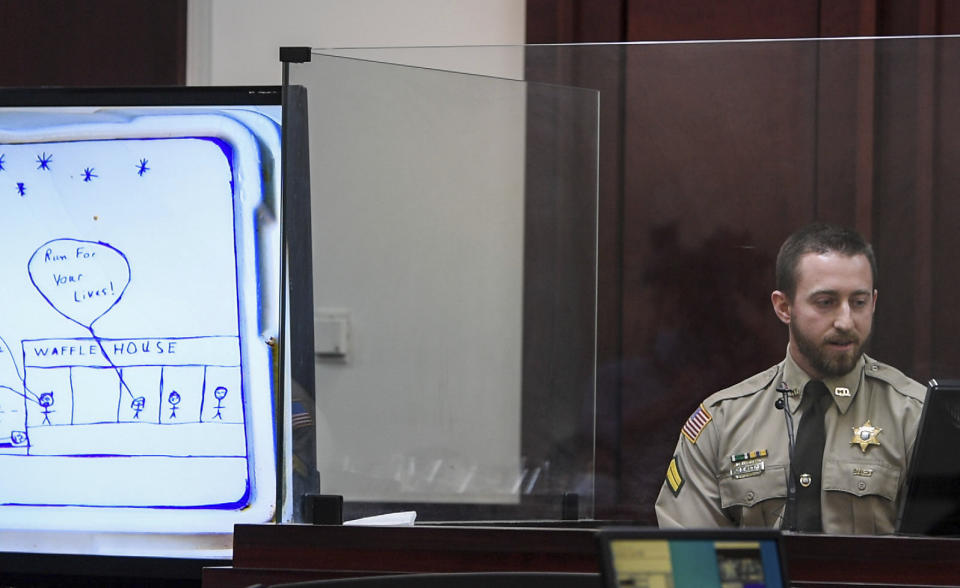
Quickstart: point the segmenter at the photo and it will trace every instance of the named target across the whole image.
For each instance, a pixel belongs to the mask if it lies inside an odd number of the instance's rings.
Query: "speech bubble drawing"
[[[33,284],[44,299],[59,313],[70,320],[92,331],[93,324],[119,302],[129,283],[131,274],[129,264],[123,253],[107,243],[61,238],[44,243],[33,254],[28,263],[28,273]]]

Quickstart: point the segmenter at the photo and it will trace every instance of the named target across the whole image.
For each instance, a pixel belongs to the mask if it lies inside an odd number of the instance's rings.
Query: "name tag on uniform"
[[[751,460],[738,463],[730,469],[730,475],[735,479],[740,479],[761,475],[765,468],[765,462],[762,460]]]

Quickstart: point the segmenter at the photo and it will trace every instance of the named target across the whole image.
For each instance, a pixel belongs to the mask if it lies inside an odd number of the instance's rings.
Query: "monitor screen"
[[[280,87],[0,91],[0,267],[2,271],[0,334],[0,495],[0,549],[11,548],[6,538],[20,531],[58,530],[127,533],[225,533],[237,522],[265,522],[276,516],[276,461],[273,406],[273,343],[279,319]]]
[[[911,460],[904,484],[905,496],[901,505],[897,525],[897,532],[905,534],[936,535],[960,535],[960,454],[953,450],[960,442],[960,380],[941,380],[933,379],[929,384]]]
[[[666,587],[685,588],[783,588],[787,586],[778,532],[762,530],[708,531],[676,531],[620,528],[605,530],[600,533],[604,580],[607,588],[633,587],[638,588]]]

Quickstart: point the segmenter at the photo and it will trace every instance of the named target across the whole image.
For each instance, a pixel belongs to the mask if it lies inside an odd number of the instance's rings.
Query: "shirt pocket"
[[[858,497],[873,495],[881,497],[893,502],[897,495],[901,472],[900,468],[885,464],[867,463],[848,461],[830,461],[824,463],[823,474],[824,478],[823,491],[843,492]]]
[[[742,527],[774,527],[779,526],[787,493],[785,471],[785,466],[766,464],[761,474],[737,479],[726,473],[718,479],[721,507]]]
[[[830,461],[824,463],[823,475],[824,507],[824,526],[828,529],[828,518],[835,532],[860,533],[890,533],[894,530],[896,514],[896,501],[902,472],[901,468],[892,465],[851,461]]]

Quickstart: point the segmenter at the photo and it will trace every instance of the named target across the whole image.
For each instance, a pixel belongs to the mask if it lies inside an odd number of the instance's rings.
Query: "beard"
[[[862,356],[864,347],[869,340],[869,335],[862,342],[855,334],[832,331],[821,341],[815,342],[790,323],[789,328],[798,350],[807,360],[814,369],[818,371],[821,377],[837,377],[845,375],[852,370]],[[851,350],[840,352],[829,348],[830,342],[853,342]]]

